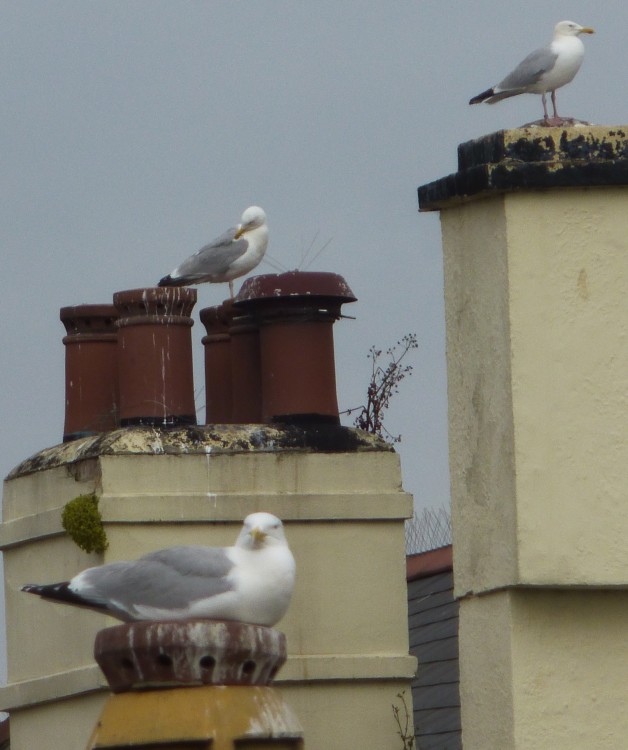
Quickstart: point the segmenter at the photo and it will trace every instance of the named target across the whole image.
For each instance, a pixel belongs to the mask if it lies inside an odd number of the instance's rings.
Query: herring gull
[[[561,125],[565,121],[557,114],[556,103],[556,90],[570,82],[579,70],[584,56],[584,46],[578,35],[583,33],[592,34],[594,30],[571,21],[561,21],[555,26],[553,39],[550,44],[531,53],[505,78],[497,85],[472,98],[469,103],[474,104],[484,102],[493,104],[503,99],[525,93],[541,94],[544,113],[544,122],[548,125]],[[549,118],[547,109],[546,92],[551,92],[551,99],[553,107],[553,118]]]
[[[202,248],[184,261],[168,275],[162,278],[158,283],[159,287],[172,286],[184,286],[206,282],[215,283],[228,282],[231,296],[233,298],[233,280],[248,273],[260,263],[266,251],[268,240],[268,229],[265,212],[259,206],[252,206],[243,211],[240,224],[229,229],[219,237]]]
[[[199,546],[179,546],[156,551],[130,562],[115,562],[85,570],[67,582],[45,585],[24,585],[22,591],[39,595],[45,599],[104,612],[123,621],[152,620],[177,620],[191,617],[230,620],[271,627],[283,616],[289,605],[295,578],[295,562],[285,537],[282,522],[272,514],[258,512],[247,516],[234,546],[222,548]]]

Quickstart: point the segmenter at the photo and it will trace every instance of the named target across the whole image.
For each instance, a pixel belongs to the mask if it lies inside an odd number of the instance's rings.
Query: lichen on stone
[[[62,523],[63,527],[77,545],[80,548],[89,553],[93,552],[102,553],[108,546],[108,542],[102,521],[102,517],[98,507],[98,497],[93,493],[78,496],[65,505],[62,514]]]

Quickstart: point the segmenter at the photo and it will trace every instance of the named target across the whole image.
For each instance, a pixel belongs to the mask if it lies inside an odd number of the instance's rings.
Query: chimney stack
[[[617,746],[628,733],[625,710],[626,636],[628,629],[628,511],[625,499],[628,482],[628,251],[628,130],[624,127],[523,128],[495,133],[458,146],[458,172],[419,188],[420,210],[439,210],[443,240],[447,337],[450,454],[455,595],[460,598],[460,652],[462,732],[464,750],[533,750]]]

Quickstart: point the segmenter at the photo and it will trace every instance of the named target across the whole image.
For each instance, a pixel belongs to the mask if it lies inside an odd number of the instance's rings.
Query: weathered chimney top
[[[115,693],[132,689],[181,685],[269,685],[286,659],[286,636],[276,629],[239,622],[198,619],[179,621],[148,621],[127,623],[100,630],[95,639],[94,656]]]
[[[116,321],[119,316],[113,304],[81,304],[79,305],[67,306],[60,308],[60,319],[64,326],[68,335],[85,334],[117,334]]]
[[[319,452],[326,453],[373,452],[394,452],[393,446],[377,436],[354,428],[325,424],[313,426],[242,424],[180,426],[175,427],[133,426],[89,436],[43,449],[20,463],[5,478],[12,479],[61,466],[77,466],[87,460],[107,456],[182,454],[189,455],[212,455],[252,453]]]
[[[278,301],[292,305],[302,305],[306,300],[308,305],[332,306],[339,311],[342,304],[356,301],[356,298],[343,277],[337,274],[328,272],[314,272],[290,271],[285,273],[259,275],[246,280],[236,298],[235,307],[248,309],[253,302],[257,310],[265,309],[269,306],[278,307]]]
[[[542,129],[530,127],[499,131],[459,145],[457,172],[418,188],[419,211],[432,211],[489,194],[513,192],[520,189],[534,189],[628,185],[628,127],[590,126]]]

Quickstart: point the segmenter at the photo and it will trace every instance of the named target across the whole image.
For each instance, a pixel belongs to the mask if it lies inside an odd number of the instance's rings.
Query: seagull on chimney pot
[[[169,274],[159,281],[158,286],[184,286],[203,283],[229,283],[230,297],[234,298],[233,280],[248,273],[260,263],[266,251],[268,243],[268,233],[267,218],[263,209],[257,206],[251,206],[243,212],[240,223],[235,227],[230,228],[219,237],[203,247],[184,261]]]

